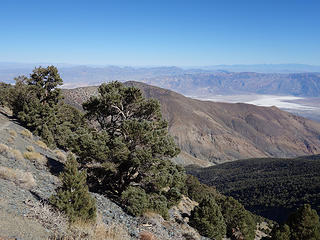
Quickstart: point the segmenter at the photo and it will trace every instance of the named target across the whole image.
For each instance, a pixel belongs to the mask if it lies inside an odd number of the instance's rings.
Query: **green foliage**
[[[122,196],[122,200],[128,204],[128,211],[134,215],[139,215],[147,209],[152,210],[166,216],[168,207],[178,202],[184,189],[185,177],[184,170],[172,163],[170,159],[178,154],[179,150],[167,131],[167,122],[162,119],[159,102],[152,99],[145,99],[140,89],[133,87],[125,87],[120,81],[100,85],[98,96],[92,97],[82,105],[86,112],[85,116],[97,127],[97,131],[83,132],[74,141],[75,151],[84,163],[95,163],[95,167],[88,170],[91,176],[96,179],[100,189],[111,191],[116,195]],[[148,198],[147,206],[142,199]],[[135,196],[142,201],[136,203]],[[169,189],[168,195],[163,189]]]
[[[304,204],[309,203],[320,214],[320,155],[309,156],[291,159],[252,159],[242,160],[221,164],[207,168],[200,169],[187,169],[188,172],[198,177],[201,182],[215,187],[223,194],[233,197],[245,206],[246,209],[254,213],[279,222],[284,222],[293,211]]]
[[[44,124],[43,126],[42,124],[41,134],[41,138],[46,140],[46,144],[49,146],[54,146],[55,144],[52,132],[51,132],[46,124]]]
[[[10,94],[9,96],[10,90],[13,87],[9,84],[7,84],[3,82],[0,82],[0,106],[8,106],[9,104]]]
[[[288,220],[283,225],[277,226],[273,229],[271,235],[273,240],[319,240],[320,238],[320,226],[319,217],[316,211],[312,209],[309,204],[306,204],[301,207],[295,212],[289,216]]]
[[[219,206],[221,207],[221,211],[227,226],[227,236],[235,240],[239,239],[248,240],[253,240],[255,236],[256,224],[251,214],[247,211],[244,208],[238,201],[231,197],[227,197],[225,198],[220,198],[218,202]]]
[[[201,202],[203,199],[208,198],[216,198],[218,194],[218,193],[214,187],[210,187],[204,184],[200,183],[198,179],[195,177],[191,175],[187,174],[186,181],[185,180],[186,190],[187,196],[193,200],[197,202]]]
[[[289,217],[287,223],[290,227],[291,231],[291,236],[290,240],[298,240],[302,239],[307,240],[319,240],[320,238],[320,226],[319,217],[316,211],[312,209],[310,205],[306,204],[305,204]]]
[[[121,197],[123,205],[124,205],[129,213],[135,216],[140,216],[147,211],[151,211],[162,215],[165,219],[169,219],[168,209],[172,206],[178,203],[182,195],[178,191],[174,189],[170,189],[167,196],[163,194],[157,193],[147,193],[143,188],[135,186],[130,186],[122,193]]]
[[[50,197],[50,203],[62,212],[67,215],[71,223],[79,220],[90,221],[94,220],[96,217],[96,211],[95,200],[91,196],[88,190],[86,183],[86,172],[78,172],[78,164],[75,158],[72,154],[68,154],[67,161],[65,166],[64,171],[60,176],[62,182],[62,186],[57,189],[57,194]]]
[[[172,139],[168,134],[166,121],[161,119],[161,115],[159,102],[152,99],[148,100],[144,98],[140,89],[133,87],[125,87],[121,82],[112,82],[108,84],[102,84],[99,88],[99,95],[89,98],[91,99],[82,105],[86,112],[86,117],[98,123],[100,129],[108,133],[110,138],[107,144],[110,151],[108,157],[104,159],[97,159],[102,165],[107,162],[114,166],[115,171],[112,177],[112,187],[114,191],[120,194],[133,182],[146,189],[151,186],[159,190],[162,186],[168,184],[162,184],[161,178],[168,179],[169,174],[166,174],[164,166],[169,166],[170,159],[178,154],[179,150]],[[153,182],[145,180],[155,178],[158,180]],[[159,174],[161,168],[164,174]]]
[[[100,131],[90,130],[87,128],[83,127],[77,129],[75,133],[70,139],[69,145],[72,150],[72,152],[76,153],[79,157],[84,163],[89,162],[93,162],[104,163],[107,158],[108,160],[110,152],[108,147],[109,143],[109,135],[104,131]]]
[[[47,104],[50,106],[52,106],[58,103],[58,101],[62,98],[61,91],[61,90],[57,88],[58,86],[63,84],[63,81],[60,76],[56,67],[53,66],[49,66],[46,68],[39,67],[34,69],[32,74],[30,76],[26,81],[28,85],[35,89],[36,89],[36,96],[42,104]]]
[[[179,189],[178,189],[174,187],[173,187],[169,189],[169,191],[164,193],[165,197],[166,197],[167,201],[168,208],[170,208],[178,204],[180,201],[182,195]]]
[[[191,213],[189,224],[190,225],[198,230],[201,235],[219,240],[226,235],[226,225],[219,206],[213,199],[206,198],[202,200],[200,204],[194,208],[194,209]]]
[[[167,220],[169,219],[168,206],[167,198],[164,195],[155,193],[150,193],[152,194],[148,194],[149,200],[149,205],[148,209],[157,213],[161,215]]]
[[[272,240],[290,240],[290,227],[286,224],[279,226],[273,229],[272,234],[271,232],[272,238]]]
[[[251,214],[247,211],[244,208],[239,202],[231,197],[226,197],[217,192],[215,188],[206,185],[199,182],[197,178],[191,175],[187,175],[186,184],[186,190],[188,197],[195,201],[200,202],[206,199],[212,199],[216,201],[220,208],[225,224],[226,224],[227,236],[233,239],[239,239],[250,240],[254,239],[256,226],[256,223]]]
[[[121,196],[122,202],[130,213],[137,216],[146,211],[154,211],[168,218],[168,208],[179,202],[184,188],[185,178],[184,170],[171,162],[170,158],[175,157],[180,151],[167,131],[167,122],[162,119],[159,102],[152,99],[145,99],[140,89],[133,87],[125,87],[120,81],[100,85],[98,96],[91,97],[83,106],[86,118],[91,121],[97,130],[81,130],[72,141],[73,151],[80,156],[82,163],[95,163],[93,168],[89,168],[90,182],[100,190],[109,191],[116,195]],[[168,188],[168,192],[163,190]]]
[[[121,197],[124,204],[129,213],[135,216],[140,216],[145,212],[146,212],[149,207],[149,201],[148,196],[144,190],[143,188],[137,187],[129,186],[126,191],[123,192]]]
[[[57,69],[53,66],[49,66],[46,68],[35,68],[29,78],[22,76],[15,79],[16,83],[9,93],[10,99],[9,104],[14,114],[22,124],[36,135],[41,136],[43,140],[48,146],[52,148],[57,146],[66,150],[70,141],[69,136],[79,127],[85,125],[82,115],[79,111],[63,103],[62,100],[61,90],[57,88],[62,82]]]
[[[135,216],[140,216],[144,213],[148,211],[152,211],[161,215],[166,219],[170,218],[169,217],[168,210],[167,198],[163,195],[155,193],[147,194],[143,188],[139,187],[129,186],[126,191],[123,192],[121,197],[124,205],[126,206],[127,211],[131,214]]]

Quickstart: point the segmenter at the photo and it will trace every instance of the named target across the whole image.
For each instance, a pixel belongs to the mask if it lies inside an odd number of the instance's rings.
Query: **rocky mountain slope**
[[[232,160],[257,157],[294,157],[303,155],[320,154],[320,124],[304,118],[282,111],[275,107],[260,107],[252,105],[239,103],[235,104],[209,102],[192,99],[172,91],[136,82],[127,82],[126,85],[133,85],[142,89],[146,97],[159,99],[162,107],[162,113],[169,123],[169,132],[174,137],[182,152],[178,158],[177,162],[185,165],[190,164],[196,164],[204,166],[208,163],[220,163]],[[87,87],[68,90],[64,90],[65,100],[69,103],[80,108],[83,101],[87,100],[91,95],[96,93],[98,87]]]
[[[62,170],[65,159],[64,153],[59,150],[50,150],[35,136],[11,119],[0,108],[0,239],[20,239],[27,240],[54,239],[61,239],[53,237],[67,234],[68,239],[101,239],[118,240],[141,239],[143,235],[152,239],[166,240],[173,239],[208,239],[201,236],[185,222],[185,217],[197,203],[185,198],[180,203],[177,207],[170,209],[170,219],[166,221],[159,215],[151,213],[142,217],[133,217],[124,212],[121,208],[103,195],[92,193],[95,198],[99,215],[96,230],[100,231],[100,238],[90,238],[92,233],[85,226],[80,226],[71,232],[67,232],[67,223],[64,217],[52,210],[46,202],[49,197],[54,193],[56,188],[60,183],[58,173]]]

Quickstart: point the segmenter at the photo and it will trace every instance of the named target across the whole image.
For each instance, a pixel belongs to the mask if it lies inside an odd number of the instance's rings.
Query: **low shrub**
[[[24,152],[23,155],[23,157],[31,161],[35,161],[34,162],[39,164],[44,165],[48,162],[47,161],[46,157],[45,157],[38,152]]]
[[[16,131],[12,129],[9,129],[9,133],[12,137],[16,137],[17,135]]]
[[[145,190],[140,187],[134,186],[129,186],[126,191],[121,194],[122,203],[126,208],[129,213],[135,216],[141,216],[145,213],[150,211],[161,215],[165,219],[169,219],[168,208],[168,201],[165,195],[160,194],[156,193],[146,193]]]
[[[187,177],[185,184],[186,182],[186,188],[187,196],[191,199],[199,203],[204,199],[207,198],[216,198],[219,194],[214,187],[211,187],[201,183],[199,181],[196,177],[193,176],[188,174]]]
[[[155,193],[153,193],[148,195],[149,200],[148,205],[148,209],[153,211],[161,215],[164,219],[168,220],[170,216],[169,217],[168,208],[167,198],[163,195]]]
[[[35,143],[42,148],[47,150],[48,148],[46,144],[42,141],[41,140],[37,140]]]
[[[25,137],[28,138],[32,139],[33,138],[33,134],[28,130],[26,129],[24,129],[20,131],[20,134]]]
[[[121,197],[124,205],[126,206],[127,211],[131,214],[135,216],[141,216],[144,212],[148,210],[149,204],[148,196],[144,190],[142,188],[138,187],[129,186],[126,191],[123,192]]]
[[[11,181],[20,186],[27,189],[32,189],[36,184],[35,180],[30,172],[25,172],[21,170],[17,169],[8,168],[6,167],[0,166],[0,178]]]
[[[142,240],[157,240],[157,239],[152,233],[147,231],[144,231],[139,234],[139,239]]]
[[[20,151],[16,149],[13,149],[4,144],[0,144],[0,154],[8,158],[14,159],[22,163],[26,163],[24,161],[24,158]]]
[[[62,152],[60,150],[56,149],[55,151],[54,149],[55,156],[56,154],[57,159],[63,162],[67,161],[66,160],[66,155]]]
[[[41,225],[48,229],[49,229],[54,233],[59,236],[63,235],[67,232],[68,224],[67,218],[62,214],[58,211],[57,211],[49,205],[44,202],[40,201],[33,201],[28,199],[24,202],[31,207],[30,211],[28,212],[27,217],[30,218],[34,219],[41,223]]]
[[[5,156],[9,153],[9,149],[10,149],[7,145],[3,144],[0,144],[0,154]]]
[[[24,158],[22,154],[19,150],[15,149],[12,149],[10,150],[15,160],[16,160],[22,163],[26,163],[24,161]]]
[[[35,152],[35,148],[32,146],[30,145],[26,147],[26,150],[30,152]]]
[[[253,240],[255,236],[256,224],[255,220],[252,216],[238,201],[231,197],[224,197],[226,198],[221,198],[217,200],[219,205],[227,227],[227,237],[234,239]]]

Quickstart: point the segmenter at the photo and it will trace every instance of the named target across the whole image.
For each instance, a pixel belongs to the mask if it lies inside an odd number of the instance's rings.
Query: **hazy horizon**
[[[127,67],[138,68],[154,68],[169,67],[173,67],[185,69],[197,69],[195,68],[204,69],[214,67],[253,67],[258,66],[264,67],[262,66],[269,67],[304,67],[302,66],[309,67],[320,67],[320,65],[313,64],[299,63],[264,63],[244,64],[240,63],[230,64],[223,64],[201,65],[131,65],[109,64],[104,64],[82,63],[77,64],[65,62],[41,62],[43,61],[37,62],[17,62],[11,61],[13,62],[0,61],[0,67],[6,66],[10,67],[11,66],[15,67],[26,66],[32,66],[36,67],[40,65],[46,66],[53,65],[59,67],[77,67],[81,66],[90,67],[116,67],[123,68]]]

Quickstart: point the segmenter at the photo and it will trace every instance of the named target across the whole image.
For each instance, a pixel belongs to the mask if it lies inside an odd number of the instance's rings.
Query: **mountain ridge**
[[[171,66],[163,67],[130,67],[108,66],[95,66],[77,65],[59,64],[61,75],[65,82],[64,87],[69,88],[92,85],[98,85],[104,82],[118,80],[123,82],[128,80],[144,82],[148,84],[170,89],[185,95],[204,95],[208,97],[214,94],[239,94],[248,93],[280,95],[290,95],[310,97],[320,97],[320,66],[298,65],[293,64],[275,65],[235,65],[227,66],[223,65],[203,67],[185,68]],[[0,63],[0,77],[3,81],[12,83],[14,77],[30,72],[35,64],[26,64]],[[266,67],[269,71],[258,71]],[[280,70],[284,68],[292,71]],[[273,67],[276,70],[272,71]]]
[[[140,87],[147,98],[155,98],[160,101],[162,108],[162,114],[169,124],[169,132],[175,139],[177,143],[186,156],[190,156],[190,160],[185,157],[179,158],[183,165],[194,164],[203,165],[204,162],[209,162],[214,164],[238,159],[258,157],[294,157],[305,155],[320,154],[320,124],[304,118],[282,111],[275,107],[260,107],[248,104],[240,103],[235,104],[227,103],[220,103],[191,99],[167,89],[160,88],[137,82],[127,82],[126,85]],[[97,87],[89,87],[67,90],[63,90],[66,102],[80,108],[81,103],[97,92]],[[197,159],[201,159],[201,163],[197,163]]]

